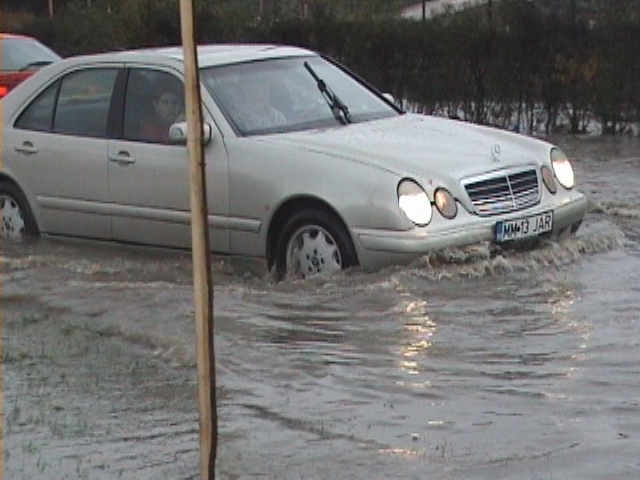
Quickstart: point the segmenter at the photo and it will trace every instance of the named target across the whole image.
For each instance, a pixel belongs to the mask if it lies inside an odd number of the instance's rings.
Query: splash
[[[629,195],[624,202],[615,202],[605,201],[598,199],[593,196],[588,196],[588,212],[595,214],[602,214],[608,217],[613,221],[620,219],[634,220],[640,218],[640,206],[637,200],[630,195]]]
[[[631,220],[640,219],[640,207],[622,204],[609,204],[611,205],[601,206],[603,213],[614,217]]]
[[[610,224],[606,226],[591,226],[585,236],[574,236],[558,241],[544,241],[535,248],[504,250],[497,250],[489,244],[465,248],[448,249],[438,252],[427,254],[401,271],[402,273],[438,281],[448,279],[490,277],[521,271],[533,271],[551,268],[559,269],[576,262],[587,256],[602,253],[620,248],[625,244],[626,238],[620,230]]]

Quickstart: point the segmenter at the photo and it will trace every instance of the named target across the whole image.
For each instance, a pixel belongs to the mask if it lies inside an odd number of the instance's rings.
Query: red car
[[[0,33],[0,98],[3,97],[17,85],[31,75],[40,68],[56,61],[60,59],[60,56],[34,38],[20,35]]]

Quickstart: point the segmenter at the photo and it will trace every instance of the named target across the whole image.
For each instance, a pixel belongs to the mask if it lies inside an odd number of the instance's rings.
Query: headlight
[[[426,193],[414,180],[404,179],[398,184],[398,197],[399,207],[411,222],[419,226],[425,226],[430,222],[432,215],[432,206]]]
[[[440,188],[435,191],[435,204],[438,210],[442,216],[448,219],[453,219],[457,214],[457,204],[455,200],[451,194],[445,189]]]
[[[574,187],[574,173],[571,165],[565,154],[559,148],[553,148],[551,151],[550,156],[555,175],[560,184],[567,189],[570,189]]]

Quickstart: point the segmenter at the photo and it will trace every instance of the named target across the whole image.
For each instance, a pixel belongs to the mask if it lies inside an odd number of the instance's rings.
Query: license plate
[[[499,222],[496,225],[495,236],[496,242],[505,242],[539,235],[551,231],[553,227],[553,212],[549,211],[543,213],[509,221]]]

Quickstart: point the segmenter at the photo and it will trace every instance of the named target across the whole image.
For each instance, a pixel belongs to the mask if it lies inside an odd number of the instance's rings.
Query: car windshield
[[[318,56],[299,57],[275,59],[203,68],[201,74],[201,80],[237,133],[241,135],[251,135],[297,131],[334,126],[345,124],[343,113],[336,111],[336,106],[326,94],[327,88],[348,110],[349,123],[356,123],[394,116],[400,114],[384,98],[330,62]]]
[[[1,70],[6,72],[21,71],[36,69],[61,59],[57,54],[41,43],[31,38],[1,38],[0,43],[2,50],[0,56]]]

